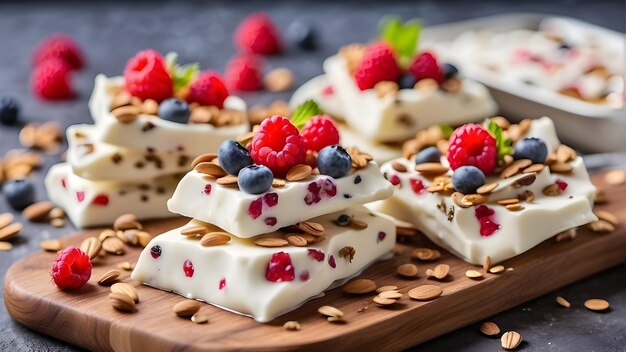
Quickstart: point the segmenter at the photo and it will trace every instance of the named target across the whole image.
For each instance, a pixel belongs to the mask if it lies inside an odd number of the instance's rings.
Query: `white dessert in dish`
[[[270,189],[264,194],[258,195],[245,193],[234,187],[226,187],[217,184],[216,179],[194,170],[185,175],[168,203],[168,207],[172,212],[213,224],[242,238],[247,238],[266,233],[321,215],[340,210],[354,205],[367,203],[389,197],[393,191],[392,185],[383,178],[376,163],[370,162],[368,166],[338,179],[323,175],[315,175],[301,181],[289,182],[283,187]]]
[[[592,211],[595,188],[591,183],[581,157],[573,155],[571,150],[560,146],[552,121],[546,117],[533,121],[524,137],[541,138],[553,156],[548,156],[551,166],[539,164],[531,166],[530,160],[513,161],[500,175],[488,175],[484,185],[492,184],[493,189],[471,194],[452,193],[455,187],[449,187],[451,171],[438,175],[415,171],[415,161],[402,158],[383,165],[381,169],[398,188],[392,197],[373,206],[377,210],[412,223],[434,242],[448,249],[470,263],[481,264],[486,256],[490,256],[492,262],[500,262],[522,253],[561,232],[572,229],[596,220]],[[449,165],[446,156],[441,156],[441,164],[445,169]],[[503,174],[513,169],[520,164],[520,169],[504,178]]]
[[[232,236],[229,243],[217,246],[202,246],[199,240],[187,238],[180,233],[182,229],[192,226],[210,226],[195,219],[181,228],[172,230],[154,238],[142,253],[132,274],[132,278],[157,288],[175,292],[189,298],[198,299],[225,309],[249,316],[260,322],[267,322],[302,305],[306,301],[317,296],[330,287],[334,282],[344,280],[358,274],[369,265],[388,254],[395,244],[395,225],[388,217],[370,211],[361,206],[327,214],[310,220],[324,225],[326,240],[304,247],[291,246],[278,248],[266,248],[255,245],[252,239],[245,239]],[[368,224],[367,229],[360,230],[349,227],[338,226],[335,222],[340,214],[347,214]],[[353,249],[347,251],[342,249],[348,247]]]
[[[51,167],[45,179],[45,183],[49,199],[55,204],[63,208],[74,225],[80,228],[102,225],[110,225],[114,219],[123,214],[132,213],[140,219],[147,219],[169,217],[173,216],[166,207],[167,200],[173,192],[180,178],[178,175],[170,175],[159,178],[146,180],[141,182],[93,181],[82,178],[73,173],[71,166],[65,162]]]

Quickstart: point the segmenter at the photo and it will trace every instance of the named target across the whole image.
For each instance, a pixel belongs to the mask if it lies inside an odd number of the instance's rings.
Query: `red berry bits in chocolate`
[[[194,273],[194,268],[193,264],[190,260],[186,260],[183,264],[183,270],[186,277],[192,277]]]
[[[308,256],[313,259],[319,262],[321,262],[324,260],[325,256],[324,252],[320,250],[314,249],[308,249]]]
[[[224,278],[222,278],[219,283],[219,286],[218,286],[220,290],[223,290],[226,286],[226,279]]]
[[[125,86],[127,91],[132,95],[141,98],[142,100],[153,99],[160,102],[173,96],[173,82],[167,69],[165,59],[156,51],[149,48],[138,53],[132,58],[128,62],[124,71]]]
[[[479,205],[475,207],[475,215],[480,225],[480,232],[481,236],[486,237],[493,235],[497,231],[501,228],[500,224],[496,223],[495,218],[495,211],[492,209],[484,205]]]
[[[271,282],[283,282],[290,281],[294,280],[295,275],[295,271],[291,261],[290,255],[284,252],[279,252],[273,254],[267,265],[266,272],[266,279]]]
[[[51,274],[53,281],[59,289],[76,289],[80,288],[91,278],[92,266],[88,255],[78,248],[74,247],[69,247],[61,251],[60,251],[54,260],[52,267]]]

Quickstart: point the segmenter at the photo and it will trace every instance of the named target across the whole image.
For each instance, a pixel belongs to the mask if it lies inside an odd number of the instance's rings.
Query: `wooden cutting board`
[[[406,294],[399,303],[385,309],[372,303],[373,294],[358,297],[346,295],[337,288],[268,324],[261,324],[249,319],[203,303],[202,311],[209,313],[209,324],[198,325],[173,315],[171,307],[183,298],[130,281],[129,272],[125,272],[121,281],[132,283],[138,290],[140,301],[134,314],[115,311],[108,303],[109,288],[97,285],[100,275],[123,261],[135,262],[140,252],[139,248],[131,248],[124,256],[108,256],[94,268],[90,282],[77,292],[61,292],[51,283],[49,272],[54,253],[37,253],[14,264],[6,274],[4,297],[7,308],[12,317],[23,325],[54,337],[91,350],[113,351],[155,351],[166,350],[189,351],[244,351],[259,350],[270,351],[297,350],[317,351],[324,350],[371,350],[394,351],[412,346],[488,317],[600,271],[624,262],[626,258],[626,228],[622,224],[611,234],[601,236],[582,228],[575,239],[563,242],[546,241],[530,251],[501,264],[515,269],[497,275],[487,274],[480,282],[465,277],[465,271],[469,269],[483,270],[442,251],[443,255],[436,263],[416,263],[420,269],[420,277],[413,280],[399,278],[394,272],[399,264],[410,262],[409,254],[415,246],[436,247],[422,236],[415,237],[408,243],[397,244],[396,250],[399,254],[366,270],[360,277],[374,279],[378,285],[397,285],[403,293],[420,284],[433,284],[444,288],[443,296],[428,302],[411,301]],[[609,202],[597,208],[610,211],[626,225],[626,186],[605,186],[601,177],[595,176],[595,183],[605,189]],[[323,305],[332,305],[344,311],[347,324],[331,324],[318,314],[316,309]],[[423,271],[440,263],[450,264],[452,276],[441,282],[427,279]],[[146,224],[149,232],[156,233],[184,224],[185,219],[173,219]],[[62,239],[65,245],[79,245],[83,239],[100,232],[92,229]],[[298,320],[302,327],[300,331],[285,331],[282,326],[287,320]],[[249,292],[252,300],[255,292]]]

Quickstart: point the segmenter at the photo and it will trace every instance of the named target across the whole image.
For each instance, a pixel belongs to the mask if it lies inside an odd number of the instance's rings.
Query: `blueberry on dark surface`
[[[400,89],[413,89],[417,81],[414,75],[410,73],[405,73],[401,75],[401,76],[398,80],[398,84]]]
[[[271,170],[265,166],[253,164],[254,165],[247,166],[240,170],[238,177],[238,186],[245,192],[251,194],[260,194],[266,191],[271,187],[273,179],[273,175]]]
[[[439,162],[440,160],[440,152],[438,148],[436,147],[427,147],[416,154],[415,158],[415,162],[416,164],[420,164],[430,162]]]
[[[307,22],[302,20],[295,20],[288,26],[287,30],[286,35],[288,42],[305,50],[313,50],[317,48],[317,33],[315,30],[314,26]]]
[[[521,159],[529,159],[535,164],[540,164],[544,163],[548,154],[547,146],[543,140],[536,138],[530,137],[532,138],[526,138],[522,140],[517,142],[514,146],[514,159],[518,160]]]
[[[456,190],[464,194],[468,194],[475,193],[477,189],[481,186],[485,184],[486,177],[482,171],[478,167],[467,165],[469,166],[462,166],[454,170],[452,177],[452,182]]]
[[[317,164],[320,174],[327,175],[337,179],[348,174],[352,166],[352,161],[350,156],[344,148],[338,145],[334,145],[332,146],[327,146],[320,151],[317,158]]]
[[[13,98],[9,97],[3,97],[0,101],[0,123],[4,125],[12,125],[17,121],[18,117],[19,109],[19,105],[17,101]]]
[[[241,169],[252,164],[253,162],[248,150],[236,141],[234,140],[227,140],[222,142],[218,151],[218,157],[220,165],[224,170],[233,175],[238,175]]]
[[[457,67],[449,63],[444,63],[442,67],[442,70],[444,75],[444,79],[447,80],[457,75],[459,71],[458,71]]]
[[[188,105],[185,101],[173,98],[164,100],[159,106],[158,113],[160,118],[170,121],[183,124],[187,124],[190,114],[190,109]]]
[[[2,191],[9,204],[15,209],[20,210],[34,203],[35,197],[35,190],[33,185],[30,180],[24,179],[17,179],[15,180],[10,180],[4,183]]]

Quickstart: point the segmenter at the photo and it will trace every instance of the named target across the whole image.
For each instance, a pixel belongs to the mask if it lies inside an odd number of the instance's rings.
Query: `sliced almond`
[[[549,166],[551,172],[558,173],[570,173],[573,169],[572,165],[568,163],[556,163]]]
[[[185,236],[191,237],[192,236],[203,236],[208,233],[209,233],[209,229],[207,227],[200,225],[196,226],[193,226],[185,228],[181,230],[181,234]]]
[[[101,242],[110,237],[115,237],[117,232],[111,229],[104,229],[99,235],[97,239]]]
[[[98,280],[98,284],[103,285],[110,285],[114,283],[121,274],[120,271],[116,270],[110,270],[102,274]]]
[[[297,224],[296,226],[300,229],[306,233],[308,233],[314,235],[320,235],[324,233],[324,226],[321,224],[314,222],[305,221]]]
[[[115,237],[111,237],[109,238],[108,238],[102,242],[102,249],[103,249],[108,253],[116,255],[121,255],[125,253],[125,246],[124,244],[119,238]]]
[[[24,209],[23,208],[22,214],[25,218],[31,221],[39,221],[47,217],[50,212],[54,207],[52,203],[48,201],[43,201],[32,204]]]
[[[280,92],[288,90],[293,86],[294,80],[294,76],[291,70],[284,68],[277,68],[272,70],[266,74],[263,80],[265,88],[271,92]]]
[[[284,323],[283,328],[286,330],[291,331],[295,331],[300,330],[301,326],[300,326],[299,322],[295,321],[288,321]]]
[[[422,301],[428,301],[437,298],[442,295],[443,289],[437,286],[433,285],[423,285],[415,287],[408,292],[410,298],[415,300]]]
[[[205,234],[200,241],[201,246],[213,246],[222,245],[227,243],[230,242],[231,238],[228,233],[222,232],[212,232]]]
[[[100,251],[101,247],[101,243],[99,239],[95,237],[88,237],[82,242],[79,248],[85,253],[90,257],[88,258],[92,259],[96,258]]]
[[[122,262],[116,265],[118,266],[115,266],[119,269],[125,270],[126,271],[130,271],[134,269],[134,265],[127,261],[126,262]]]
[[[495,336],[499,334],[500,333],[500,329],[497,324],[496,324],[492,322],[483,322],[480,326],[480,330],[484,335],[489,336]]]
[[[479,279],[483,277],[482,273],[476,270],[467,270],[465,274],[466,276],[467,277],[473,279]]]
[[[264,238],[259,238],[254,241],[255,245],[272,248],[273,247],[281,247],[285,246],[289,244],[288,241],[282,238],[272,237],[262,237]]]
[[[524,169],[523,169],[522,173],[539,173],[544,169],[545,165],[543,164],[532,164],[532,165]]]
[[[571,307],[571,303],[564,298],[560,296],[557,296],[556,298],[556,302],[561,306],[566,308],[570,308]]]
[[[373,280],[367,279],[356,279],[349,282],[342,287],[342,291],[346,293],[353,294],[366,294],[372,292],[376,290],[376,284]]]
[[[216,180],[216,183],[223,186],[229,186],[238,185],[238,177],[233,175],[227,175],[222,177],[221,177]]]
[[[145,231],[137,231],[136,234],[137,239],[138,243],[141,247],[146,247],[151,240],[152,240],[153,236],[149,233]]]
[[[57,228],[64,227],[65,225],[65,220],[61,218],[54,218],[50,220],[50,225]]]
[[[608,309],[610,305],[609,306],[609,302],[603,299],[589,299],[584,302],[584,306],[588,309],[594,311],[603,311]]]
[[[141,224],[137,221],[137,217],[133,214],[124,214],[120,216],[114,221],[113,228],[116,230],[120,230],[137,229],[141,229],[143,228]]]
[[[10,242],[4,241],[0,241],[0,251],[8,251],[12,249],[13,247],[13,246]]]
[[[396,299],[381,297],[380,295],[373,298],[373,302],[379,305],[384,306],[395,304],[397,301]],[[392,292],[390,291],[384,291],[387,292]]]
[[[504,271],[505,269],[506,268],[502,265],[498,265],[489,269],[489,272],[493,274],[498,274]]]
[[[491,260],[490,256],[485,256],[483,264],[483,270],[484,272],[488,272],[491,267]]]
[[[285,180],[280,179],[276,178],[274,178],[272,182],[272,187],[276,188],[280,188],[285,186],[286,184]]]
[[[397,161],[393,161],[391,165],[393,169],[399,172],[401,172],[403,173],[407,171],[407,167],[403,164]]]
[[[508,350],[512,350],[517,348],[520,344],[522,340],[522,338],[520,334],[514,331],[508,331],[503,334],[501,338],[501,344],[504,349]]]
[[[131,285],[127,283],[114,283],[110,288],[111,292],[114,293],[121,293],[126,295],[132,299],[135,303],[139,303],[139,297],[137,292],[135,288]]]
[[[398,291],[394,290],[392,290],[388,291],[380,292],[378,296],[382,298],[386,298],[390,299],[399,300],[401,297],[402,299],[403,294]]]
[[[350,227],[351,227],[357,230],[362,230],[367,228],[368,226],[369,225],[365,222],[357,219],[352,218],[352,220],[350,223]]]
[[[385,285],[387,286],[382,286],[376,289],[376,292],[380,293],[383,292],[393,290],[397,290],[398,288],[397,286],[389,285]]]
[[[209,153],[201,155],[200,155],[195,158],[191,163],[191,168],[195,168],[198,164],[205,162],[210,162],[217,158],[217,154],[215,153]]]
[[[623,170],[618,169],[616,170],[612,170],[606,173],[604,177],[605,180],[608,184],[613,185],[621,185],[625,183],[626,183],[626,172]]]
[[[293,182],[302,180],[310,176],[312,172],[312,170],[311,166],[304,164],[299,164],[294,166],[287,172],[286,179]]]
[[[416,265],[410,263],[406,263],[401,265],[397,267],[397,271],[398,275],[399,275],[406,278],[414,278],[418,276],[419,271]]]
[[[603,220],[597,220],[599,221],[592,222],[587,225],[588,228],[593,232],[602,234],[606,234],[611,233],[615,231],[615,226],[610,223],[610,222]]]
[[[13,222],[14,218],[13,214],[9,213],[3,213],[1,214],[0,215],[0,229],[2,229],[4,228]]]
[[[209,319],[207,314],[199,312],[197,312],[191,316],[191,321],[197,324],[204,324],[208,323]]]
[[[497,204],[502,205],[507,205],[519,203],[519,199],[517,198],[508,198],[506,199],[502,199],[497,201]]]
[[[19,234],[23,227],[22,224],[18,223],[13,223],[1,229],[0,230],[0,241],[6,241],[10,240],[14,238]]]
[[[514,176],[519,173],[519,166],[513,164],[507,167],[501,172],[500,177],[506,179]]]
[[[415,169],[416,171],[427,175],[438,175],[446,173],[446,172],[450,169],[438,163],[423,163],[415,165]]]
[[[63,249],[63,245],[61,241],[57,240],[46,240],[41,242],[40,241],[40,246],[43,250],[48,251],[56,252],[62,249]]]
[[[114,292],[109,294],[108,298],[111,305],[117,310],[128,312],[134,311],[135,307],[135,303],[132,298],[127,295],[123,293]]]
[[[456,205],[463,208],[467,208],[471,206],[471,204],[465,203],[463,202],[463,198],[465,197],[462,193],[458,192],[454,192],[453,194],[452,192],[451,198]]]
[[[342,318],[345,314],[340,310],[332,306],[325,305],[318,308],[318,313],[319,313],[325,316],[330,317]]]
[[[414,249],[411,254],[412,259],[418,259],[424,261],[432,261],[438,259],[441,255],[441,253],[437,250],[426,248],[419,247],[419,248]]]
[[[286,239],[288,243],[294,246],[301,247],[305,247],[308,243],[308,241],[302,236],[298,234],[289,234],[291,235],[287,235]]]
[[[607,221],[608,222],[613,225],[618,225],[619,221],[617,217],[613,214],[607,211],[597,209],[599,210],[594,210],[594,214],[601,220]]]
[[[226,171],[223,170],[220,166],[215,164],[212,162],[202,162],[200,163],[194,167],[194,170],[200,173],[215,177],[222,177],[227,175]]]
[[[524,209],[525,209],[521,204],[517,203],[518,204],[510,204],[505,206],[506,209],[510,211],[520,211]]]
[[[126,106],[122,106],[114,109],[111,113],[120,123],[127,124],[134,122],[137,118],[141,111],[139,107],[131,105]]]
[[[188,299],[177,303],[172,309],[175,314],[180,317],[190,317],[199,311],[200,307],[200,303],[197,301],[192,299]]]
[[[432,276],[440,280],[445,279],[448,275],[450,270],[450,266],[446,264],[438,264],[432,271]]]

